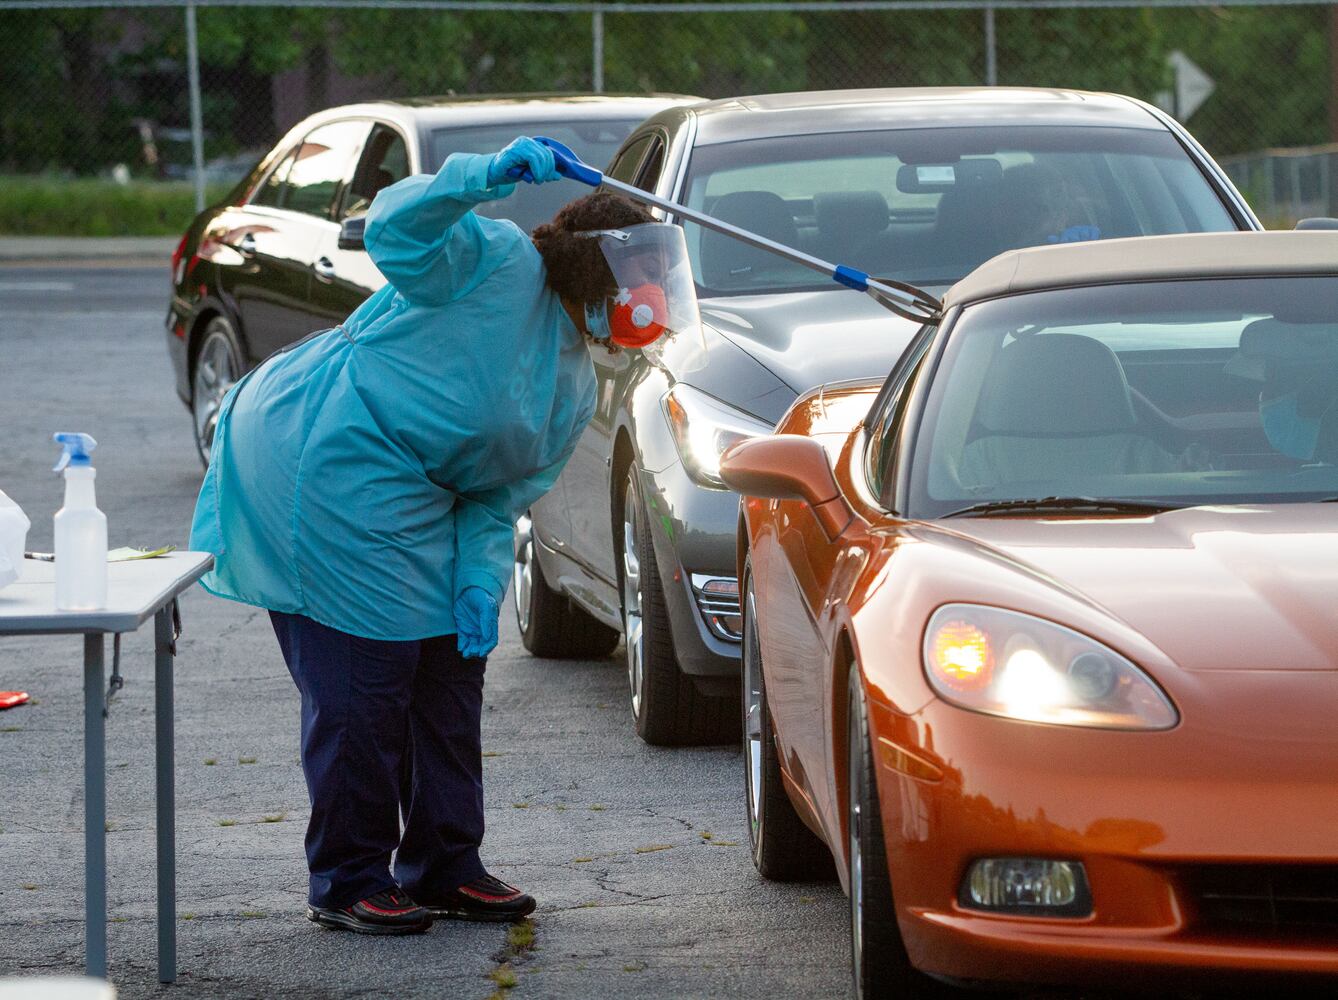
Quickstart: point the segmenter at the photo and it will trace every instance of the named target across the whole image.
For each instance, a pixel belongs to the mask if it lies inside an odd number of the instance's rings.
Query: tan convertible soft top
[[[1241,232],[1147,237],[1054,245],[1006,252],[988,261],[951,288],[943,299],[945,307],[1014,293],[1056,288],[1150,280],[1292,274],[1338,274],[1338,231]]]

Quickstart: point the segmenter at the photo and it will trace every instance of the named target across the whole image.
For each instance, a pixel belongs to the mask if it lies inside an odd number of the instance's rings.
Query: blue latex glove
[[[516,182],[517,178],[508,176],[508,171],[517,167],[528,169],[533,176],[535,183],[544,183],[559,179],[552,151],[532,138],[522,136],[517,138],[501,151],[493,156],[488,167],[487,177],[490,186]]]
[[[454,605],[454,615],[456,620],[458,649],[465,658],[482,658],[487,656],[498,644],[498,629],[499,607],[490,594],[481,588],[470,586],[463,590]]]

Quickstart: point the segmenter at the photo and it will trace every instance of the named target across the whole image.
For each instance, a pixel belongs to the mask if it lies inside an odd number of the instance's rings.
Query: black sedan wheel
[[[229,321],[224,316],[215,316],[209,320],[202,334],[193,366],[191,404],[196,446],[202,462],[207,468],[223,397],[243,374],[242,352],[238,338]]]
[[[767,698],[759,638],[759,629],[750,560],[746,561],[744,574],[742,685],[745,781],[748,827],[753,861],[760,874],[771,880],[813,880],[831,878],[834,874],[830,851],[802,821],[785,791]]]
[[[567,596],[549,586],[536,555],[532,520],[527,512],[516,523],[513,577],[517,624],[525,648],[535,656],[559,659],[604,658],[618,646],[619,633],[596,620],[574,604]]]
[[[638,734],[652,745],[697,745],[725,742],[736,737],[733,698],[714,697],[701,692],[691,678],[682,672],[675,657],[668,609],[639,484],[638,472],[634,464],[629,468],[623,494],[622,536],[618,545],[630,700]]]

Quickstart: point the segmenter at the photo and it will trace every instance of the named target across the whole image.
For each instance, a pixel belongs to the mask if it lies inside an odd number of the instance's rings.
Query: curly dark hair
[[[617,292],[616,284],[596,239],[574,235],[586,231],[617,228],[656,221],[645,208],[621,196],[605,191],[598,191],[569,203],[560,209],[552,221],[539,226],[532,232],[532,239],[544,261],[547,272],[547,285],[561,298],[582,306],[598,303]]]

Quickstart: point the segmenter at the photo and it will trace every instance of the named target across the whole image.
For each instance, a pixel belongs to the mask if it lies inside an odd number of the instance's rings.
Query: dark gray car
[[[591,350],[599,384],[597,412],[557,486],[516,527],[517,618],[527,649],[544,656],[606,656],[625,634],[630,697],[638,733],[650,743],[671,744],[726,740],[737,730],[740,617],[734,566],[738,500],[718,480],[719,455],[737,439],[769,432],[798,395],[816,384],[886,374],[916,330],[867,298],[827,283],[810,271],[690,224],[685,227],[700,298],[707,352],[704,367],[672,347],[657,364],[636,351]],[[1044,90],[934,89],[787,94],[725,100],[667,110],[647,120],[625,142],[606,173],[809,253],[940,293],[989,257],[1020,246],[1116,237],[1262,228],[1222,171],[1182,127],[1154,107],[1116,95]]]

